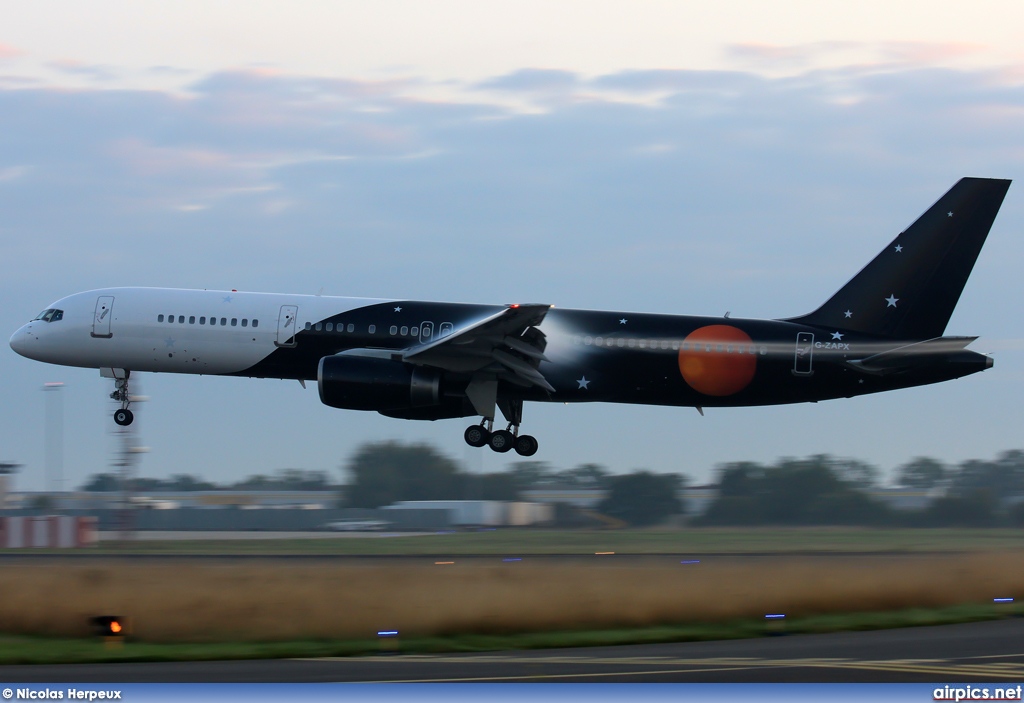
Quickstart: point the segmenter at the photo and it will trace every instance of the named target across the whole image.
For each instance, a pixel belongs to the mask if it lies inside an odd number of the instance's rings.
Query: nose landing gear
[[[131,402],[131,398],[129,392],[129,383],[130,371],[125,370],[124,374],[124,378],[115,378],[115,390],[111,393],[110,398],[120,403],[122,407],[115,411],[114,416],[115,423],[120,426],[126,426],[131,425],[134,420],[134,415],[129,408]]]

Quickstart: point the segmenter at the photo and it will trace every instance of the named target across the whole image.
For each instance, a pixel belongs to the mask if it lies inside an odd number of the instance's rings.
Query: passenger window
[[[374,325],[370,325],[368,329],[369,334],[374,334],[376,330],[376,326]]]
[[[644,349],[647,347],[647,340],[639,340],[639,348]]]
[[[318,332],[323,330],[323,323],[319,322],[315,324],[315,331],[319,331]]]
[[[184,324],[185,320],[185,317],[182,315],[178,317],[178,320],[179,324]]]
[[[207,317],[203,316],[199,318],[199,324],[201,325],[205,325],[206,323],[206,318]]]
[[[397,326],[391,326],[390,329],[390,333],[391,335],[395,335],[399,332]]]
[[[417,327],[412,327],[410,330],[410,334],[415,337],[415,336],[419,336],[419,328]]]
[[[189,319],[189,324],[195,324],[196,320],[195,316],[190,316]]]
[[[304,326],[305,331],[310,331],[312,327],[312,323],[308,321],[307,321]]]
[[[252,327],[258,327],[258,320],[254,319],[252,322]]]
[[[402,326],[400,330],[400,334],[403,336],[407,336],[409,331],[409,330],[408,326]]]
[[[243,318],[241,321],[241,326],[243,327],[247,327],[248,325],[248,320],[247,318]]]
[[[224,317],[220,318],[220,325],[222,326],[226,326],[227,324],[227,318],[222,318]]]
[[[231,326],[237,326],[237,318],[232,318],[231,321]]]
[[[354,332],[355,328],[354,324],[350,323],[347,326],[347,332],[352,333]]]
[[[158,317],[158,322],[164,322],[165,317],[163,314],[159,314]]]
[[[603,346],[604,342],[604,341],[603,337],[597,337],[595,340],[595,345],[599,347]]]
[[[326,331],[328,332],[332,332],[334,327],[333,323],[326,323]]]

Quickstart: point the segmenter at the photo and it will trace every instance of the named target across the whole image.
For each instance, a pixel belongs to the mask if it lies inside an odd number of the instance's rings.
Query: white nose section
[[[13,351],[23,356],[30,358],[31,342],[35,341],[33,337],[26,327],[19,328],[10,339],[9,344]]]

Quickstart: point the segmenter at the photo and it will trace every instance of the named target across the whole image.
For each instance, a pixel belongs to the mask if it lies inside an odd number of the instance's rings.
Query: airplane
[[[977,338],[942,335],[1009,187],[1010,180],[963,178],[816,311],[799,317],[769,320],[566,309],[547,304],[492,305],[222,291],[129,287],[91,290],[59,299],[12,335],[9,346],[18,354],[42,362],[95,369],[114,382],[115,422],[121,426],[133,423],[129,385],[133,372],[201,374],[316,381],[322,403],[335,408],[375,411],[389,417],[422,420],[481,416],[463,435],[468,445],[531,456],[539,449],[535,437],[520,433],[524,402],[610,402],[703,408],[785,404],[843,398],[951,380],[993,367],[992,358],[965,348]],[[494,429],[497,408],[508,423],[505,429]]]

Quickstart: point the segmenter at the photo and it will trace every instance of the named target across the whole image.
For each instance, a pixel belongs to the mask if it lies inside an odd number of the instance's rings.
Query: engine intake
[[[352,356],[329,356],[321,359],[318,368],[318,389],[322,403],[335,408],[378,411],[410,409],[437,405],[441,403],[441,378],[439,373],[392,360]]]

